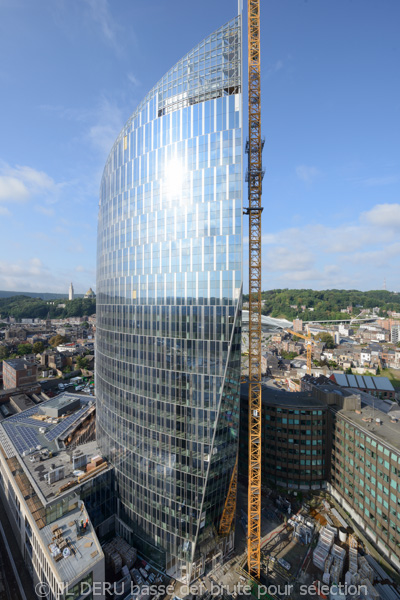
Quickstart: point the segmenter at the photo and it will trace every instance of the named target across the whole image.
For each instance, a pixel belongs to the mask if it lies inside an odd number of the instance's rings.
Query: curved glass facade
[[[103,454],[114,464],[119,496],[118,516],[133,544],[163,564],[170,574],[184,582],[199,576],[207,564],[223,553],[225,541],[216,536],[238,448],[241,295],[242,285],[242,162],[241,19],[240,15],[209,36],[184,57],[158,83],[142,101],[121,132],[108,157],[101,184],[98,230],[96,363],[97,435]]]

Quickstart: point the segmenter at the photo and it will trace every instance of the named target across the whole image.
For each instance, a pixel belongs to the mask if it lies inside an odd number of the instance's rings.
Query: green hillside
[[[0,298],[0,312],[1,318],[13,317],[18,320],[24,318],[38,318],[45,319],[49,313],[51,319],[81,316],[88,316],[96,313],[96,300],[77,298],[71,301],[65,299],[53,300],[52,301],[18,295],[10,298]],[[58,306],[65,303],[65,308]]]
[[[379,316],[385,316],[388,310],[400,312],[400,294],[384,290],[376,290],[365,292],[354,290],[328,290],[316,291],[309,289],[276,289],[262,292],[263,307],[262,313],[269,316],[291,320],[297,317],[307,320],[341,319],[346,317],[340,311],[352,305],[354,317],[364,309],[380,308]],[[244,296],[244,302],[248,301],[248,296]],[[301,307],[302,305],[307,308],[304,312]],[[296,304],[297,308],[293,308]]]

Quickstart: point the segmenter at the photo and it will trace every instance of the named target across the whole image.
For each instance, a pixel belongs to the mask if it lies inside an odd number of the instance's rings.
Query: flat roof
[[[32,407],[36,406],[34,402],[24,393],[18,393],[10,396],[10,401],[11,401],[19,408],[21,412]]]
[[[9,417],[0,422],[0,442],[8,459],[16,456],[33,486],[44,504],[51,502],[57,497],[68,493],[78,485],[78,477],[74,472],[71,456],[72,452],[62,441],[94,410],[94,397],[65,393],[59,396],[18,414]],[[78,398],[81,402],[81,406],[72,412],[59,418],[47,417],[40,412],[41,407],[48,405],[64,405]],[[77,447],[75,451],[87,455],[87,463],[93,456],[101,455],[96,441],[90,441]],[[50,484],[44,476],[49,472],[59,468],[64,467],[63,478]],[[46,447],[49,451],[51,457],[45,452]],[[103,470],[111,468],[108,464]]]
[[[61,496],[65,493],[69,493],[74,490],[73,481],[78,487],[78,476],[74,473],[73,464],[71,461],[71,452],[65,449],[48,458],[39,454],[31,456],[21,457],[22,464],[24,469],[33,481],[42,498],[48,503]],[[77,448],[81,453],[87,455],[87,462],[90,462],[91,458],[101,454],[96,441],[92,441],[85,444],[80,444]],[[53,471],[63,466],[63,478],[50,484],[45,476],[49,471]],[[34,461],[31,460],[33,456],[38,456]],[[60,488],[64,488],[65,485],[67,488],[60,492]],[[86,465],[82,470],[86,469]]]
[[[262,384],[262,401],[266,403],[266,404],[291,408],[307,409],[308,408],[313,409],[318,408],[327,409],[327,405],[313,396],[311,392],[289,392],[285,390],[281,390],[274,387],[269,386],[268,382]],[[241,384],[241,395],[248,397],[248,390],[249,384],[246,382]]]
[[[391,417],[396,416],[400,419],[400,408],[387,414],[373,407],[362,402],[361,410],[361,414],[351,411],[339,410],[338,414],[342,415],[363,429],[366,433],[391,446],[398,451],[400,451],[400,420],[392,423]],[[376,422],[377,417],[380,421],[380,424]]]
[[[36,363],[31,363],[28,361],[24,359],[20,358],[16,358],[14,359],[8,359],[4,360],[4,362],[11,366],[13,369],[18,370],[22,370],[31,366],[36,366]]]
[[[70,427],[86,417],[88,412],[94,405],[95,401],[94,397],[64,392],[58,396],[15,415],[9,417],[1,423],[0,430],[4,429],[14,450],[10,456],[17,454],[22,456],[24,452],[31,453],[38,449],[47,448],[52,452],[60,449],[59,441]],[[80,402],[80,407],[58,418],[45,416],[44,412],[45,406],[55,407],[66,406],[70,403],[75,402],[78,398]]]
[[[83,502],[78,500],[76,508],[40,530],[41,536],[50,556],[50,562],[52,562],[58,573],[61,581],[68,582],[72,581],[78,578],[80,574],[85,572],[97,562],[103,558],[103,552],[92,525],[89,520],[87,530],[83,535],[77,528],[76,523],[80,523],[81,520],[86,521],[88,518],[85,508],[81,509]],[[68,548],[69,552],[58,551],[53,544],[57,544],[58,548],[62,547],[65,541],[64,548]],[[56,560],[57,556],[51,555],[57,552],[58,560]],[[56,527],[61,531],[55,531]],[[57,539],[55,534],[60,535]]]

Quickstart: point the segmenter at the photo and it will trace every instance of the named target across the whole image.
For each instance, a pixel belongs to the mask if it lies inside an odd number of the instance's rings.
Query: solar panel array
[[[37,435],[36,429],[31,427],[23,426],[8,422],[3,424],[5,429],[12,441],[17,450],[20,454],[31,449],[32,448],[36,448],[36,446],[40,445],[40,441]]]
[[[41,434],[39,439],[39,428],[45,427],[47,431],[43,435],[48,442],[54,441],[87,411],[89,405],[85,398],[80,397],[81,403],[81,408],[70,415],[62,419],[58,424],[54,425],[32,418],[32,416],[38,412],[39,408],[35,406],[11,417],[2,422],[3,427],[17,451],[21,454],[43,444],[43,438]]]
[[[58,424],[48,432],[44,434],[46,439],[49,441],[53,441],[58,437],[71,425],[83,415],[87,410],[87,405],[85,405],[80,409],[69,416],[65,418]]]

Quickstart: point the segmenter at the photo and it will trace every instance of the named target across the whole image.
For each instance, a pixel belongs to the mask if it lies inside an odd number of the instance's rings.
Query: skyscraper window
[[[208,562],[222,556],[232,544],[232,538],[220,539],[217,533],[237,454],[239,408],[242,269],[242,142],[241,19],[239,15],[205,39],[171,68],[141,102],[120,133],[107,159],[101,184],[98,228],[96,361],[97,437],[103,453],[115,466],[119,500],[117,521],[120,532],[145,554],[165,567],[170,575],[188,582],[202,573]]]

